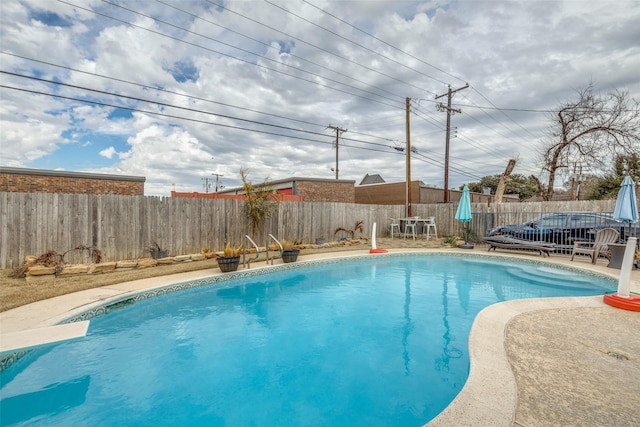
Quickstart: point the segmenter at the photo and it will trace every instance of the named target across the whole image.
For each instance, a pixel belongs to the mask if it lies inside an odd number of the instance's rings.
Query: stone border
[[[212,252],[207,249],[200,253],[171,256],[156,259],[147,257],[143,258],[96,263],[82,264],[65,264],[61,270],[56,274],[57,266],[47,266],[38,264],[30,265],[25,273],[26,282],[33,283],[44,280],[50,280],[52,276],[66,276],[88,274],[102,274],[114,272],[154,267],[158,266],[213,259],[223,255],[223,251]],[[320,244],[304,244],[294,245],[295,249],[324,249],[360,245],[367,242],[367,238],[344,240]],[[255,248],[251,247],[246,249],[244,256],[248,258],[248,262],[255,262],[257,258],[253,259],[247,257],[256,254]],[[29,254],[25,259],[25,265],[34,262],[38,257]],[[259,247],[258,256],[266,253],[266,247]],[[270,259],[281,259],[280,254],[270,257]],[[279,253],[279,249],[270,249],[275,254]],[[257,261],[266,261],[264,258]]]

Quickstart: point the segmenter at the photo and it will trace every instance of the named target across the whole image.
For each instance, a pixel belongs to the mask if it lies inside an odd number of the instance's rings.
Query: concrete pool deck
[[[640,425],[640,322],[640,314],[610,307],[599,297],[553,298],[507,301],[488,307],[476,317],[469,340],[471,370],[469,378],[460,394],[429,426],[625,426]],[[148,289],[219,274],[218,268],[150,278],[87,290],[34,303],[0,313],[0,331],[3,335],[38,328],[51,340],[50,326],[84,311]],[[567,256],[553,255],[549,258],[515,251],[488,254],[485,247],[469,250],[441,248],[430,249],[420,242],[380,239],[377,246],[388,248],[390,252],[415,251],[457,252],[481,254],[493,257],[522,258],[585,269],[617,277],[620,270],[606,268],[606,260],[601,260],[594,266],[582,259],[571,262]],[[368,249],[337,253],[332,251],[299,256],[301,260],[368,254]],[[640,270],[631,272],[631,291],[640,293]],[[265,263],[256,263],[251,269],[262,267]]]

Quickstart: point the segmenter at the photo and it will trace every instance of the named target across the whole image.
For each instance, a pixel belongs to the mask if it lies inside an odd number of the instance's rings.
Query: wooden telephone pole
[[[468,88],[469,84],[465,84],[465,86],[452,90],[450,85],[448,88],[448,92],[444,94],[436,96],[435,99],[447,96],[447,106],[441,103],[436,106],[439,111],[447,111],[446,138],[445,155],[444,172],[444,202],[449,203],[449,189],[448,185],[449,161],[450,130],[451,122],[451,116],[455,113],[461,113],[461,109],[454,109],[451,107],[452,95],[459,91]]]
[[[405,204],[406,217],[410,217],[412,215],[411,196],[411,156],[410,133],[410,98],[407,97],[406,100],[406,196],[406,206]]]
[[[330,125],[326,128],[329,128],[335,130],[336,134],[335,144],[336,152],[336,158],[335,175],[335,179],[338,180],[339,178],[338,158],[339,142],[339,137],[343,132],[347,132],[347,129],[340,128],[335,126]]]

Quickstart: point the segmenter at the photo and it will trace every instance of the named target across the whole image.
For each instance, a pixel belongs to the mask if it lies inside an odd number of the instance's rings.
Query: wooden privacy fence
[[[244,214],[244,200],[173,198],[167,197],[29,193],[13,193],[1,192],[0,200],[0,268],[15,268],[22,264],[26,255],[38,256],[50,250],[63,253],[81,245],[95,247],[101,251],[104,261],[134,259],[149,256],[148,248],[155,242],[172,255],[198,253],[204,248],[218,252],[228,240],[232,244],[249,243],[243,236],[252,235]],[[317,202],[281,202],[262,230],[250,237],[260,246],[265,246],[269,232],[277,238],[312,244],[319,238],[329,241],[350,236],[346,233],[334,234],[337,228],[353,229],[357,221],[364,221],[364,236],[370,236],[373,222],[378,224],[378,237],[389,236],[389,218],[404,217],[404,205],[375,205]],[[478,236],[482,236],[493,226],[527,221],[540,213],[564,210],[589,210],[607,212],[613,211],[614,201],[574,202],[538,203],[472,204],[473,216],[471,227]],[[462,234],[462,224],[453,218],[458,205],[452,204],[413,205],[412,215],[435,217],[439,236]],[[71,252],[64,259],[70,262],[86,262],[79,253]]]

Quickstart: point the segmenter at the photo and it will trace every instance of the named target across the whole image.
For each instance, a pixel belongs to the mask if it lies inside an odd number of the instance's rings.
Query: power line
[[[91,100],[84,99],[22,88],[19,88],[0,84],[0,88],[15,90],[33,94],[46,96],[96,105],[100,106],[120,109],[134,112],[138,112],[156,116],[222,127],[237,130],[246,131],[304,141],[325,144],[333,144],[332,142],[266,131],[218,123],[213,122],[154,111],[137,108],[129,107]],[[341,145],[345,148],[351,148],[388,154],[401,154],[388,148],[396,148],[368,142],[364,141],[357,141],[364,144],[378,145],[388,149],[382,150],[374,148],[362,147],[346,144]],[[438,166],[442,163],[414,151],[413,154],[421,157],[421,160]],[[451,169],[463,175],[478,179],[480,179],[459,168],[451,167]],[[298,131],[323,136],[327,135],[306,131],[302,131],[295,129],[291,129]],[[173,108],[190,110],[183,107],[173,106]],[[121,96],[116,94],[111,94],[115,96]],[[146,102],[157,103],[153,101]],[[203,113],[208,114],[207,112],[202,111]]]
[[[33,80],[99,93],[126,99],[158,105],[193,112],[236,120],[245,122],[255,124],[319,136],[328,136],[321,133],[293,128],[289,127],[251,120],[200,110],[163,103],[153,100],[147,100],[140,98],[117,94],[69,84],[29,76],[25,76],[15,73],[0,70],[0,73],[28,78]],[[147,110],[102,102],[66,96],[4,85],[0,85],[0,87],[59,98],[126,110],[189,121],[208,124],[235,129],[252,131],[259,133],[315,142],[321,142],[327,144],[331,144],[330,142],[322,141],[282,134],[216,123]],[[364,144],[380,146],[393,149],[392,147],[382,144],[353,139],[348,140]],[[352,146],[354,149],[359,147]]]
[[[35,59],[7,52],[0,51],[0,53],[43,64],[80,73],[124,83],[140,87],[144,89],[148,89],[188,98],[232,108],[273,117],[324,128],[326,126],[315,123],[253,109],[251,109],[195,96],[147,85],[82,70]],[[350,131],[350,133],[388,141],[395,142],[395,140],[367,133],[354,131]],[[342,138],[345,140],[360,142],[387,147],[387,145],[370,142],[349,138]],[[7,74],[12,74],[19,77],[34,79],[39,79],[35,77],[5,71],[1,71]],[[42,79],[44,82],[62,85],[68,85],[58,81],[46,80]],[[110,92],[105,92],[107,95],[118,96],[120,95]],[[95,90],[85,87],[78,87],[84,90],[94,91]],[[147,101],[145,102],[157,103],[157,101]],[[181,108],[172,104],[166,104],[179,108]],[[292,130],[299,130],[295,128],[286,128]]]
[[[390,104],[361,95],[356,94],[308,79],[273,68],[269,67],[213,49],[172,36],[122,20],[118,18],[101,13],[94,10],[70,3],[64,0],[57,0],[57,1],[95,14],[110,19],[123,23],[132,27],[140,29],[166,38],[211,52],[222,56],[227,57],[270,71],[309,83],[352,96],[364,99],[394,108],[398,108],[398,106]],[[365,92],[364,90],[309,72],[278,61],[253,53],[252,54],[260,57],[266,60],[301,71],[327,80]],[[391,99],[377,94],[373,94],[382,98]],[[180,27],[176,27],[186,31],[190,31]],[[214,38],[210,40],[216,41]],[[236,49],[242,50],[240,47]],[[206,36],[201,36],[207,38]]]
[[[384,73],[362,64],[361,62],[356,61],[335,53],[309,42],[287,33],[242,14],[210,0],[204,0],[213,5],[257,24],[298,41],[326,53],[348,62],[352,64],[388,78],[411,87],[413,87],[423,92],[431,92],[428,90],[420,87],[408,82],[402,80],[388,74]]]
[[[356,26],[307,1],[308,0],[301,0],[305,3],[358,31],[376,40],[409,57],[433,68],[451,77],[460,81],[464,81],[464,80],[415,56],[383,40],[368,32],[363,30]],[[529,131],[524,128],[505,113],[506,109],[499,109],[487,98],[476,89],[472,88],[475,92],[492,105],[496,109],[502,112],[504,116],[508,118],[512,122],[521,129],[533,136]],[[435,78],[431,76],[427,76],[443,84],[447,84],[443,81]],[[473,104],[470,106],[484,110],[487,109]],[[320,27],[328,31],[325,27]],[[495,120],[495,119],[490,116],[488,117]],[[501,122],[495,121],[502,125]],[[485,123],[483,125],[488,127]],[[464,94],[463,96],[468,99]],[[386,56],[380,55],[386,58]]]
[[[131,24],[125,21],[119,21],[134,27],[140,28],[146,31],[150,31],[157,34],[162,35],[162,36],[171,38],[174,40],[194,46],[199,47],[204,49],[208,49],[205,47],[201,46],[187,42],[183,40],[158,32],[141,27],[134,25],[136,24]],[[261,114],[268,114],[274,117],[279,117],[288,120],[296,120],[282,116],[273,115],[268,113],[262,112],[255,110],[245,109],[246,111],[250,111],[257,112]],[[186,31],[190,31],[180,27],[179,27],[167,22],[157,20],[157,22],[163,23],[167,25],[169,25],[175,28],[181,28],[179,29]],[[389,104],[378,102],[380,101],[373,100],[366,97],[360,96],[360,97],[371,101],[381,103],[379,104],[390,106]],[[391,142],[395,141],[393,140],[384,138],[371,135],[366,135],[375,138],[380,138],[385,139]],[[216,102],[214,101],[208,100],[201,98],[196,97],[192,97],[192,98],[202,100],[208,102]],[[233,108],[239,108],[243,109],[241,107],[233,106],[229,104],[226,104],[220,103],[220,105],[224,105],[229,106]],[[159,105],[160,104],[155,101],[141,100],[141,102],[149,102],[154,103]],[[352,94],[346,91],[341,91],[340,89],[340,92],[346,93],[346,94],[354,96],[358,96],[359,95]],[[298,129],[294,129],[285,127],[284,126],[281,128],[294,131],[299,131]],[[298,122],[311,124],[315,126],[320,126],[320,125],[308,122],[302,121]],[[182,94],[178,94],[177,92],[165,91],[168,93],[173,93],[177,95],[184,96],[186,95]],[[116,5],[107,1],[105,1],[105,3],[113,5],[117,7],[122,7],[117,5]],[[386,145],[380,144],[378,145],[383,146],[386,148],[393,148],[395,147],[390,147]],[[60,2],[77,7],[82,8],[63,1]],[[190,33],[204,37],[206,37],[200,34],[193,32]],[[123,8],[123,9],[131,11],[133,13],[140,13],[133,11],[130,9]],[[179,108],[174,105],[169,104],[165,104],[175,108]],[[323,78],[325,78],[321,76],[316,74],[310,73],[313,75]],[[92,11],[90,12],[97,13],[95,11],[88,9],[83,9],[85,10]],[[256,55],[254,53],[244,50],[242,51],[250,53],[254,55]],[[228,55],[225,55],[232,58],[242,60],[229,55]],[[332,70],[331,70],[325,67],[325,69],[328,69],[329,71],[336,72],[338,71]],[[355,79],[354,79],[354,80],[359,82],[360,83],[365,83],[359,80]],[[349,86],[359,90],[363,90],[353,86]],[[220,42],[214,39],[209,38],[207,39],[212,40],[218,42]],[[151,87],[155,90],[160,90],[156,87]],[[356,134],[360,134],[360,133],[352,131],[352,133]],[[301,80],[309,82],[309,80],[303,79],[301,79]],[[200,111],[206,114],[210,114],[211,113]],[[247,62],[250,63],[248,64],[255,65],[255,64],[251,62]],[[340,74],[346,77],[349,77],[345,74]],[[114,96],[118,96],[120,95],[112,94],[110,95]],[[142,16],[147,16],[148,18],[148,15],[140,14]],[[289,74],[285,73],[282,74],[289,76]],[[266,69],[271,70],[273,70],[269,68],[265,67]],[[317,84],[316,82],[312,81],[311,80],[312,83]],[[109,17],[109,18],[118,20],[115,18]],[[227,117],[234,119],[233,117],[229,116]],[[355,141],[362,142],[364,141],[352,140]],[[98,13],[99,16],[100,15],[105,16],[107,15],[103,15]],[[256,121],[255,123],[262,123],[257,121]],[[162,2],[161,2],[158,0],[160,3],[167,4]],[[305,59],[303,58],[298,57],[303,60]],[[234,47],[232,46],[227,44],[227,46],[229,46]],[[378,40],[382,42],[380,39],[376,39]],[[238,118],[234,118],[240,120],[242,120]],[[269,126],[272,124],[266,124]],[[235,32],[239,35],[240,33]],[[121,107],[115,107],[118,108],[123,108]],[[217,51],[209,50],[215,52]],[[82,72],[82,71],[77,70],[77,71]],[[377,96],[379,95],[375,94],[373,94]],[[150,19],[154,19],[156,18],[152,18]],[[211,21],[207,21],[205,22],[209,22]],[[301,70],[299,71],[303,71],[305,70]],[[417,73],[417,70],[413,70],[416,71]],[[406,82],[402,82],[405,83],[406,85]],[[177,9],[180,10],[182,9]],[[189,12],[184,12],[187,13]],[[316,25],[318,24],[313,24]],[[376,70],[371,70],[374,71]],[[54,83],[56,82],[51,82]],[[328,86],[323,86],[326,87]],[[375,86],[370,86],[373,87]],[[380,88],[375,88],[378,89]],[[322,134],[317,134],[320,135]],[[364,135],[366,134],[361,134]],[[346,137],[345,140],[347,139]]]
[[[272,117],[284,119],[305,124],[314,125],[320,127],[324,127],[321,125],[306,121],[266,112],[258,110],[251,109],[196,96],[173,91],[155,86],[146,85],[131,81],[104,75],[57,64],[23,56],[8,52],[0,51],[0,53],[58,68],[115,81],[132,85],[137,86],[144,89],[148,89],[173,95],[211,103],[240,110],[267,115]]]
[[[384,44],[389,47],[406,55],[413,59],[414,59],[447,75],[462,82],[466,81],[436,66],[425,61],[420,58],[413,55],[397,47],[354,25],[342,19],[319,7],[311,3],[306,0],[301,0],[305,3],[317,9],[341,22],[362,33]],[[447,84],[447,83],[434,77],[426,75],[426,76],[435,80],[443,84]]]
[[[224,26],[180,8],[160,0],[155,0],[157,2],[179,11],[192,17],[195,19],[200,20],[223,29],[257,43],[261,44],[268,49],[279,51],[279,50],[270,44],[269,44],[228,27]],[[385,89],[373,86],[352,76],[350,76],[339,71],[325,66],[319,63],[310,60],[290,52],[287,54],[292,57],[331,72],[371,87],[375,89],[395,96],[395,94]],[[116,6],[121,7],[121,6],[113,4]],[[235,46],[229,45],[230,46],[235,48]],[[109,2],[107,3],[114,4]],[[217,42],[224,43],[219,41]]]
[[[151,100],[104,91],[81,86],[64,83],[32,76],[28,76],[2,70],[0,70],[0,73],[20,77],[51,84],[89,91],[105,95],[114,96],[140,102],[144,102],[161,106],[168,107],[220,117],[230,119],[256,124],[305,133],[320,135],[324,135],[317,132],[308,131],[292,128],[286,126],[273,124],[231,116],[224,114],[210,112],[193,108],[178,106],[172,104],[160,102],[156,100]],[[123,107],[115,107],[118,108],[125,108]]]
[[[263,0],[267,3],[272,5],[277,8],[286,12],[329,33],[344,40],[381,57],[405,68],[420,74],[424,76],[435,80],[445,84],[445,83],[433,77],[408,66],[405,64],[387,56],[379,53],[374,50],[347,38],[337,33],[304,18],[282,7],[275,4],[268,0]],[[426,91],[430,93],[435,94],[435,93],[430,91]]]
[[[141,109],[121,106],[107,103],[60,95],[22,88],[19,88],[0,84],[0,88],[15,90],[34,94],[81,102],[96,105],[115,108],[135,112],[139,112],[152,115],[199,123],[227,128],[283,137],[293,139],[326,144],[332,144],[334,143],[325,141],[306,138],[254,129],[240,127],[191,118],[162,113],[155,111]],[[354,148],[380,152],[380,150],[354,146],[348,146]],[[389,151],[385,153],[393,153]],[[323,134],[317,134],[324,136]]]
[[[509,116],[510,115],[507,115],[504,109],[498,109],[499,112],[514,124],[522,130],[527,133],[531,136],[534,137],[528,130],[523,127]],[[476,89],[473,86],[472,89],[475,92],[488,102],[493,107],[497,108],[493,103]],[[484,108],[480,110],[488,116],[488,114]],[[509,130],[506,126],[503,126]],[[467,97],[463,95],[465,98]],[[497,122],[500,123],[502,122]]]
[[[101,0],[104,2],[131,12],[139,15],[147,17],[156,21],[182,30],[216,42],[221,43],[225,45],[257,56],[276,63],[289,67],[291,67],[290,65],[281,62],[275,61],[271,59],[246,50],[223,42],[200,34],[164,21],[154,18],[150,16],[124,7],[110,2],[106,0]],[[318,83],[319,82],[311,81],[286,73],[267,67],[265,67],[266,69],[278,72],[291,77],[298,78],[304,81],[308,82],[333,89],[349,95],[360,97],[374,102],[380,102],[361,95],[353,94],[353,93],[342,90]],[[294,67],[293,68],[298,70],[333,82],[358,90],[377,96],[390,100],[395,101],[391,98],[385,97],[376,93],[370,92],[345,83],[340,82],[331,79],[325,76],[321,76],[317,74]],[[166,35],[143,27],[137,26],[134,24],[129,23],[125,21],[119,20],[119,21],[135,27],[140,28],[144,30],[154,32],[157,34],[167,37],[169,37],[177,41],[182,42],[189,44],[189,42]],[[195,15],[183,10],[167,4],[159,0],[155,0],[163,4],[164,4],[189,15],[195,18],[200,18]],[[350,78],[360,83],[364,83],[362,81],[330,69],[326,67],[322,67],[336,73],[337,73],[348,78]],[[246,19],[252,20],[252,21],[260,24],[261,25],[265,25],[243,15],[233,11],[225,9],[232,13],[236,13]],[[107,15],[98,13],[98,12],[88,9],[84,9],[92,12],[102,16],[109,17],[107,18],[118,20],[117,18],[111,17]],[[209,48],[193,44],[191,45],[205,49]],[[487,98],[483,96],[480,92],[474,89],[478,94],[482,96],[490,102]],[[330,30],[325,29],[325,28],[312,23],[312,24],[331,32]],[[207,20],[204,21],[215,25],[219,25]],[[376,88],[377,90],[381,90],[390,93],[392,93],[383,89]],[[480,107],[473,105],[473,107],[479,108],[483,108],[485,107]],[[271,27],[267,26],[267,28],[274,29],[272,30],[278,31]],[[233,32],[244,36],[242,33],[237,32]],[[243,60],[242,59],[231,56],[231,57],[236,59]],[[62,1],[64,0],[58,0],[67,4],[72,4]],[[248,63],[252,65],[257,65],[251,62],[250,62]],[[389,104],[383,103],[381,104],[385,105],[390,106]],[[212,51],[216,53],[221,53],[216,51]],[[303,60],[305,60],[304,58],[298,57]],[[290,35],[283,33],[290,37]],[[311,45],[317,48],[317,46]],[[408,53],[402,52],[408,55]],[[267,44],[260,42],[265,45]],[[318,64],[311,62],[316,65]],[[295,16],[299,16],[294,14],[293,14]],[[300,17],[299,17],[301,19],[305,19]],[[251,40],[256,40],[255,38]],[[386,58],[383,54],[382,56]],[[525,111],[524,109],[520,111]],[[485,123],[484,125],[488,127]],[[427,64],[431,66],[431,64]],[[417,72],[417,70],[413,70]],[[395,108],[395,106],[391,106]],[[275,6],[278,7],[280,6]],[[376,39],[379,40],[381,39]],[[309,62],[311,61],[306,61]],[[376,70],[371,70],[374,71]],[[423,90],[425,89],[420,89]]]
[[[267,61],[276,63],[283,66],[324,79],[334,83],[342,85],[392,101],[396,101],[395,99],[383,96],[330,78],[286,63],[281,61],[277,61],[271,58],[219,40],[204,35],[190,30],[186,28],[175,25],[171,23],[117,4],[106,0],[101,0],[102,2],[122,9],[143,17],[151,19],[157,22],[206,39],[240,51],[246,53],[253,55]],[[371,87],[374,87],[361,81],[341,73],[337,73],[345,77],[352,79]],[[202,19],[196,15],[190,14],[180,9],[173,7],[175,9],[188,14],[196,19]],[[387,90],[375,87],[377,90],[379,90],[395,96],[395,94]],[[205,20],[203,21],[214,24],[211,21]],[[336,72],[333,70],[323,67],[333,72]],[[137,25],[128,23],[130,25],[136,26]],[[263,43],[271,48],[272,46]],[[137,27],[143,29],[145,27]]]

